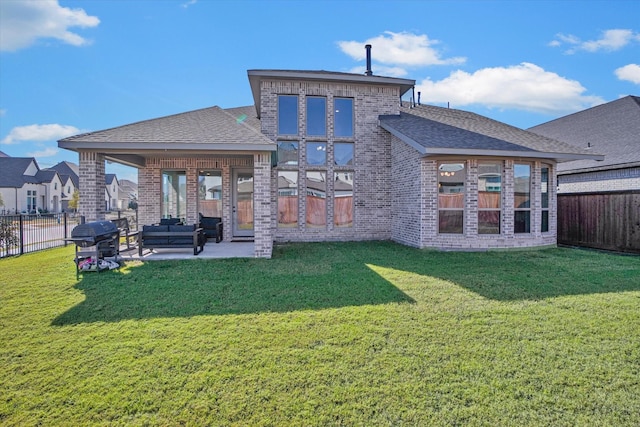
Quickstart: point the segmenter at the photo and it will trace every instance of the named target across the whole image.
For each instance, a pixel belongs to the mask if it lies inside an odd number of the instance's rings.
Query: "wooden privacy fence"
[[[640,190],[600,193],[558,194],[558,243],[567,245],[578,246],[625,252],[640,253]]]

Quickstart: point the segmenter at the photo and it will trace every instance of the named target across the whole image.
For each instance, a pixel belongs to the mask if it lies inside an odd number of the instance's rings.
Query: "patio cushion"
[[[188,245],[193,244],[193,238],[192,234],[187,236],[169,236],[169,244]],[[195,224],[193,225],[169,225],[169,232],[193,232],[196,228]]]
[[[152,236],[148,237],[144,237],[144,243],[148,245],[164,245],[168,244],[168,238],[165,236]],[[143,225],[143,236],[149,232],[169,232],[169,226],[165,225]]]

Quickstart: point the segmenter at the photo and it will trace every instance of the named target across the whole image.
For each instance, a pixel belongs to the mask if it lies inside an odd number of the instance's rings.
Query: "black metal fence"
[[[71,230],[82,221],[82,217],[67,213],[48,214],[36,214],[4,215],[0,216],[0,258],[28,253],[66,245],[65,239],[71,237]],[[106,220],[124,217],[128,217],[129,225],[133,230],[137,230],[137,212],[133,211],[107,213]]]

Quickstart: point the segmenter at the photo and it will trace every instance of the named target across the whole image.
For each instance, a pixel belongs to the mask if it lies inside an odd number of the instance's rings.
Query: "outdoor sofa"
[[[202,251],[206,241],[203,229],[198,227],[195,225],[144,225],[139,237],[139,255],[142,256],[143,249],[166,248],[192,248],[194,255],[198,255]]]

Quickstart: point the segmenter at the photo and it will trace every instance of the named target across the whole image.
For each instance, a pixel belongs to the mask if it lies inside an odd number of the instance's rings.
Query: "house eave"
[[[603,171],[610,170],[616,170],[629,168],[640,167],[640,162],[632,162],[628,163],[618,164],[612,165],[608,165],[593,167],[584,168],[567,170],[562,171],[558,171],[558,175],[566,175],[586,173]]]
[[[499,157],[522,158],[532,158],[549,159],[558,162],[587,159],[592,160],[603,161],[605,156],[594,154],[562,153],[547,152],[537,151],[529,149],[519,150],[491,150],[464,148],[432,147],[426,147],[409,137],[384,123],[380,122],[380,126],[402,141],[410,146],[420,153],[422,157],[449,155],[464,156],[482,156]]]
[[[71,141],[60,140],[57,145],[61,148],[68,149],[74,151],[93,151],[107,153],[113,153],[134,152],[138,154],[154,152],[229,152],[255,152],[268,151],[270,152],[278,150],[276,144],[225,143],[142,143],[110,142],[103,145],[96,144],[95,142]]]

